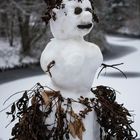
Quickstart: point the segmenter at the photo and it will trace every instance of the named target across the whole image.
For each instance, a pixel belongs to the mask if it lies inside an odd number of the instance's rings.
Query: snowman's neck
[[[84,38],[82,37],[74,37],[72,38],[66,38],[62,39],[56,38],[57,40],[62,41],[74,41],[79,42],[84,41]]]

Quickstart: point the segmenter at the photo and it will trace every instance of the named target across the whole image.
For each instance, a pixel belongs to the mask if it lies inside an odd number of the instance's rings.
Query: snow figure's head
[[[57,8],[57,7],[52,9],[51,14],[50,25],[52,33],[55,38],[62,39],[66,39],[73,38],[82,37],[89,33],[91,30],[93,26],[93,10],[91,4],[92,3],[88,0],[62,0],[62,1],[61,5]]]

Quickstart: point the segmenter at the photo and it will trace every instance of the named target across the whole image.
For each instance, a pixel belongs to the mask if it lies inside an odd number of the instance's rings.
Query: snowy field
[[[140,40],[124,38],[114,37],[107,37],[108,41],[112,44],[112,50],[108,53],[110,53],[110,58],[105,61],[104,63],[109,64],[124,63],[124,65],[117,67],[119,68],[123,71],[124,71],[127,76],[127,80],[117,71],[113,69],[107,69],[106,71],[106,75],[102,74],[98,79],[95,79],[93,86],[100,85],[104,85],[109,86],[115,89],[120,92],[117,96],[117,101],[120,103],[124,103],[125,107],[129,108],[127,109],[134,112],[131,113],[134,114],[134,122],[133,126],[137,131],[140,138],[140,110],[139,108],[140,104],[139,100],[140,96],[140,63],[139,65],[140,57]],[[0,97],[0,110],[7,106],[10,102],[14,101],[20,97],[20,95],[17,95],[8,101],[8,103],[4,106],[2,105],[5,100],[6,99],[12,94],[18,91],[29,89],[33,86],[39,81],[42,85],[46,85],[47,78],[44,74],[40,76],[36,76],[19,80],[16,80],[12,82],[5,83],[0,85],[1,96]],[[14,124],[12,124],[6,128],[5,127],[11,119],[7,117],[4,111],[0,114],[0,140],[8,140],[10,136],[11,128],[12,128]]]

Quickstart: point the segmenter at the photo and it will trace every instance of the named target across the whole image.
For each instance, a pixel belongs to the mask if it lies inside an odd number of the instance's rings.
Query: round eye
[[[88,11],[92,13],[92,9],[88,7],[84,10],[87,11]]]
[[[77,15],[81,14],[82,10],[82,8],[78,7],[76,7],[74,13]]]

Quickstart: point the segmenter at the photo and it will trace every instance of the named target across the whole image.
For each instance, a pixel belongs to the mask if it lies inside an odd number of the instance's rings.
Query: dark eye
[[[92,14],[92,9],[88,7],[84,10],[91,12]]]
[[[77,16],[78,15],[82,12],[82,8],[78,7],[76,7],[74,12]]]

